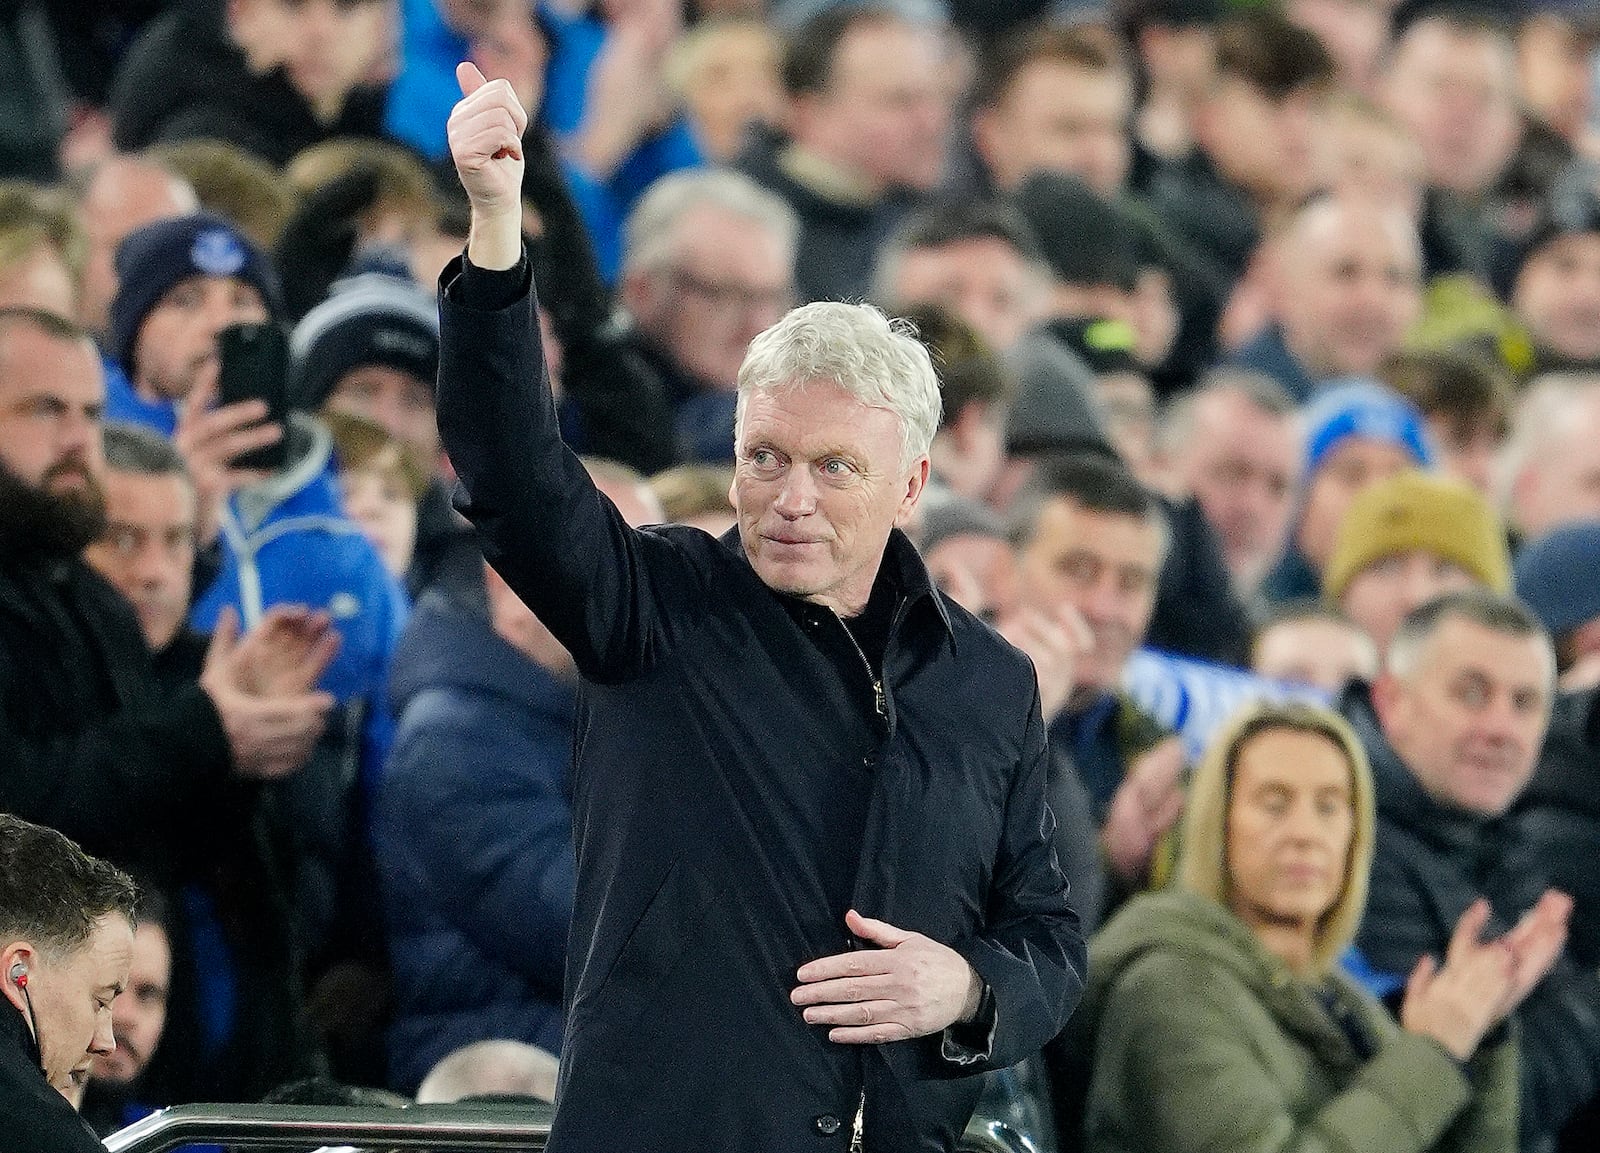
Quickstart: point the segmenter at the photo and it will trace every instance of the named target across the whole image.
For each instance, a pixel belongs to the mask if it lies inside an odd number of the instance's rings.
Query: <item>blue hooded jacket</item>
[[[569,778],[576,687],[544,669],[501,638],[481,616],[454,603],[441,591],[424,596],[396,655],[392,692],[398,726],[392,756],[377,801],[374,832],[394,973],[395,1017],[390,1029],[389,1066],[392,1086],[412,1093],[434,1062],[465,1043],[509,1037],[558,1053],[562,1031],[562,984],[575,881]]]

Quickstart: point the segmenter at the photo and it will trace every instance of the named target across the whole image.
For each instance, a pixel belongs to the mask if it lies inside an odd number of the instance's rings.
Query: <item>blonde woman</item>
[[[1084,1147],[1097,1153],[1245,1153],[1335,1149],[1358,1153],[1515,1150],[1518,1094],[1514,1047],[1500,1028],[1512,995],[1512,961],[1507,945],[1479,940],[1488,909],[1476,905],[1461,918],[1445,958],[1422,960],[1407,984],[1399,1022],[1334,964],[1353,938],[1364,904],[1374,836],[1374,792],[1365,755],[1342,718],[1310,705],[1255,706],[1237,718],[1214,743],[1193,779],[1175,887],[1131,901],[1094,941],[1082,1025],[1093,1032],[1093,1068],[1084,1115]]]

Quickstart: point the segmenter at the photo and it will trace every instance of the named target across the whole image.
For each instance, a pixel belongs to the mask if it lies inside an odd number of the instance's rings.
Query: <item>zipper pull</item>
[[[863,1153],[864,1145],[864,1120],[865,1092],[864,1087],[861,1093],[857,1112],[852,1123],[852,1134],[849,1149],[850,1153]]]
[[[872,682],[876,712],[880,718],[887,719],[886,698],[882,681],[873,677]]]

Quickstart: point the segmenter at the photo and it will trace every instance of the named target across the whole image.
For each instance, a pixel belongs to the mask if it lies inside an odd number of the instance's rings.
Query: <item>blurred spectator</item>
[[[1155,212],[1209,260],[1223,277],[1234,281],[1242,275],[1268,224],[1298,206],[1321,182],[1318,142],[1325,125],[1334,64],[1318,38],[1267,8],[1228,18],[1217,32],[1217,75],[1195,119],[1198,149],[1192,156],[1153,171],[1146,190]]]
[[[484,1096],[529,1098],[554,1103],[558,1063],[555,1056],[533,1045],[503,1039],[474,1042],[446,1055],[431,1069],[417,1089],[416,1104],[444,1104]]]
[[[992,52],[972,90],[974,146],[996,191],[1012,193],[1027,176],[1039,171],[1063,172],[1078,177],[1098,196],[1111,200],[1123,193],[1131,164],[1129,126],[1133,105],[1133,78],[1116,42],[1101,29],[1084,26],[1044,27],[1023,30]]]
[[[869,291],[876,244],[902,215],[909,197],[932,190],[944,172],[950,133],[952,93],[941,77],[948,49],[939,27],[909,22],[880,9],[845,7],[822,12],[792,35],[783,62],[788,136],[760,139],[740,160],[741,168],[789,202],[802,222],[795,277],[801,301],[856,298]]]
[[[413,561],[418,533],[418,504],[433,479],[433,473],[409,446],[391,436],[382,426],[363,418],[335,412],[323,418],[333,438],[337,477],[344,512],[359,525],[393,576],[403,581]]]
[[[286,185],[276,168],[239,146],[215,140],[185,139],[154,144],[147,150],[152,159],[171,167],[192,186],[203,210],[228,220],[259,249],[269,252],[275,248],[297,205],[293,188]]]
[[[191,0],[171,7],[145,27],[122,61],[111,94],[114,142],[120,150],[133,151],[159,141],[213,138],[240,146],[277,167],[311,144],[338,135],[379,135],[385,89],[367,82],[385,53],[395,0]]]
[[[418,503],[415,550],[402,579],[413,599],[438,583],[448,584],[468,600],[481,590],[481,560],[469,529],[451,509],[434,411],[432,384],[437,368],[439,336],[436,307],[430,294],[410,283],[380,274],[365,274],[338,282],[329,298],[304,317],[291,334],[290,395],[295,406],[305,412],[340,413],[373,422],[404,447],[404,454],[424,468],[428,483]]]
[[[1374,785],[1366,758],[1347,724],[1323,709],[1293,703],[1246,710],[1219,736],[1194,774],[1175,890],[1134,899],[1094,942],[1086,1007],[1068,1028],[1093,1040],[1093,1064],[1083,1116],[1083,1149],[1095,1151],[1234,1150],[1274,1143],[1328,1142],[1355,1153],[1416,1153],[1451,1150],[1509,1153],[1515,1146],[1516,1044],[1498,1026],[1509,1010],[1513,972],[1500,944],[1480,939],[1485,915],[1478,907],[1451,922],[1450,954],[1411,975],[1399,1023],[1337,964],[1360,923],[1374,847]]]
[[[942,401],[938,428],[930,452],[930,498],[942,490],[979,503],[992,499],[1005,467],[1005,420],[1013,389],[1008,367],[973,326],[937,305],[922,305],[899,310],[917,329],[918,337],[928,346],[939,377]]]
[[[879,249],[872,296],[897,314],[914,305],[939,305],[962,318],[992,350],[1005,355],[1028,327],[1044,315],[1051,276],[1029,226],[1013,209],[998,204],[951,198],[912,214]]]
[[[1366,201],[1388,209],[1398,209],[1414,222],[1421,217],[1426,185],[1425,162],[1419,145],[1406,126],[1384,106],[1367,97],[1341,92],[1333,99],[1324,140],[1329,152],[1327,180],[1329,194],[1338,202]]]
[[[643,353],[660,378],[675,407],[678,454],[685,459],[720,462],[733,459],[734,385],[750,339],[781,317],[792,300],[797,223],[786,203],[744,176],[724,169],[675,173],[660,179],[641,199],[628,220],[619,297],[639,328]]]
[[[1003,520],[985,506],[959,495],[935,502],[925,513],[922,534],[917,543],[934,583],[955,602],[992,624],[1010,615],[1016,607],[1016,559],[1010,546]],[[1046,698],[1041,701],[1045,714],[1053,714],[1064,701]]]
[[[1317,199],[1298,211],[1280,235],[1267,243],[1275,291],[1269,304],[1270,326],[1235,355],[1234,364],[1273,376],[1301,404],[1334,379],[1350,376],[1372,376],[1386,357],[1396,352],[1421,311],[1421,254],[1414,221],[1401,210],[1353,200]]]
[[[395,975],[396,1010],[387,1045],[390,1084],[411,1091],[442,1056],[472,1041],[511,1037],[558,1053],[562,1042],[562,979],[575,882],[568,775],[576,688],[572,658],[491,569],[487,620],[438,593],[423,601],[396,657],[392,694],[399,717],[394,749],[377,801],[375,836]],[[607,461],[589,465],[596,483],[632,524],[659,523],[663,512],[639,475]],[[439,982],[440,970],[464,974],[463,979]]]
[[[1600,684],[1600,583],[1594,576],[1600,569],[1600,520],[1576,520],[1524,542],[1513,567],[1516,594],[1532,610],[1552,639],[1562,688],[1570,691],[1588,689]]]
[[[142,888],[126,987],[116,994],[111,1007],[115,1051],[95,1057],[79,1112],[103,1138],[154,1111],[141,1101],[142,1076],[163,1038],[173,969],[172,951],[167,926],[170,914],[166,900],[157,889]]]
[[[1020,603],[1053,618],[1068,606],[1086,623],[1090,640],[1074,664],[1072,693],[1051,724],[1052,745],[1069,754],[1087,789],[1112,881],[1124,894],[1152,881],[1151,864],[1157,845],[1180,815],[1182,754],[1179,745],[1119,689],[1125,662],[1142,640],[1154,606],[1158,572],[1168,539],[1162,507],[1127,471],[1103,459],[1083,455],[1040,470],[1012,516]]]
[[[1500,463],[1501,496],[1507,523],[1520,538],[1535,538],[1569,522],[1600,517],[1600,376],[1581,374],[1552,374],[1536,379],[1521,395]]]
[[[1409,467],[1432,468],[1433,454],[1422,417],[1412,404],[1374,382],[1357,381],[1333,386],[1321,394],[1303,413],[1305,464],[1289,541],[1284,556],[1262,584],[1262,592],[1272,603],[1321,595],[1320,572],[1325,568],[1341,521],[1353,498],[1369,484]]]
[[[677,466],[657,473],[649,478],[649,487],[661,505],[666,523],[694,525],[715,536],[721,536],[735,525],[735,514],[729,495],[733,479],[732,467],[689,464]]]
[[[1554,689],[1554,656],[1539,622],[1513,599],[1473,589],[1440,597],[1410,615],[1390,645],[1384,672],[1370,689],[1353,684],[1340,702],[1373,763],[1378,802],[1378,832],[1371,888],[1357,943],[1374,968],[1401,982],[1424,955],[1444,956],[1458,921],[1468,910],[1510,951],[1513,982],[1502,1004],[1512,1010],[1520,1045],[1521,1103],[1518,1112],[1524,1149],[1548,1148],[1567,1120],[1593,1102],[1600,1079],[1600,983],[1562,951],[1571,902],[1514,851],[1501,819],[1528,783],[1546,731]],[[1593,1131],[1567,1149],[1592,1148]]]
[[[1135,185],[1143,189],[1150,170],[1160,162],[1178,162],[1190,157],[1196,142],[1195,122],[1215,80],[1217,26],[1228,13],[1227,0],[1117,0],[1111,7],[1120,31],[1137,56],[1140,97],[1132,131],[1137,151]]]
[[[1381,84],[1383,102],[1420,145],[1426,165],[1428,191],[1422,225],[1425,276],[1461,271],[1487,278],[1490,274],[1495,236],[1488,197],[1513,157],[1522,131],[1516,103],[1516,73],[1512,43],[1501,22],[1484,6],[1433,4],[1415,7],[1413,17],[1398,33]]]
[[[1163,463],[1178,491],[1193,495],[1216,533],[1237,592],[1248,601],[1281,554],[1287,537],[1303,457],[1292,399],[1272,378],[1238,370],[1220,369],[1204,378],[1196,390],[1175,397],[1162,414]]]
[[[1335,79],[1340,89],[1365,96],[1374,95],[1379,77],[1379,68],[1390,42],[1391,16],[1398,0],[1287,0],[1283,9],[1290,20],[1316,34],[1328,50],[1335,64]]]
[[[1600,369],[1600,191],[1600,164],[1578,163],[1561,172],[1521,248],[1514,268],[1509,299],[1518,320],[1526,329],[1534,344],[1535,370]]]
[[[1502,370],[1486,359],[1468,352],[1441,349],[1404,351],[1392,355],[1379,369],[1377,379],[1410,401],[1422,412],[1441,472],[1465,481],[1486,495],[1493,491],[1495,461],[1508,436],[1513,399],[1510,382]]]
[[[87,239],[65,200],[43,189],[19,183],[0,182],[0,307],[32,307],[70,318],[76,315],[87,257]]]
[[[88,254],[77,320],[98,337],[105,332],[111,304],[118,288],[113,263],[117,249],[129,233],[160,220],[195,213],[200,206],[194,191],[185,179],[168,166],[145,155],[115,156],[96,167],[85,186],[78,207],[79,218],[88,239]]]
[[[1380,666],[1379,653],[1371,638],[1347,617],[1319,601],[1295,601],[1274,609],[1258,628],[1253,641],[1250,668],[1259,675],[1285,683],[1311,686],[1334,696],[1352,679],[1370,681],[1377,676]]]
[[[1487,499],[1462,481],[1407,470],[1371,484],[1354,498],[1342,519],[1322,577],[1323,595],[1371,637],[1381,653],[1386,652],[1403,619],[1419,606],[1445,593],[1468,588],[1481,588],[1505,595],[1511,587],[1510,559],[1501,522]]]
[[[1095,319],[1051,320],[1045,328],[1089,369],[1094,378],[1095,398],[1104,426],[1118,457],[1141,482],[1154,489],[1159,487],[1159,461],[1156,443],[1156,401],[1147,373],[1135,357],[1136,334],[1131,326],[1113,320]]]
[[[696,25],[673,44],[664,61],[665,80],[682,103],[689,125],[702,152],[710,163],[730,163],[743,151],[751,126],[775,127],[781,120],[784,100],[779,67],[782,47],[772,30],[757,19],[714,19]]]
[[[1525,112],[1556,133],[1574,151],[1591,152],[1594,139],[1591,118],[1594,96],[1594,54],[1600,29],[1592,6],[1565,0],[1524,3],[1515,38],[1520,98]]]

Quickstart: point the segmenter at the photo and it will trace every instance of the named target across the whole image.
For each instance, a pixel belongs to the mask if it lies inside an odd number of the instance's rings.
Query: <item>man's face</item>
[[[1123,191],[1131,159],[1128,129],[1133,101],[1130,77],[1115,69],[1099,71],[1042,60],[1023,68],[995,107],[980,112],[974,124],[976,142],[1000,190],[1011,191],[1030,174],[1041,171],[1065,172],[1079,177],[1100,196],[1113,199]]]
[[[1331,694],[1338,693],[1352,678],[1370,682],[1378,674],[1379,662],[1377,650],[1371,639],[1358,629],[1338,621],[1313,617],[1282,621],[1264,630],[1254,645],[1252,671],[1264,677],[1289,683],[1313,686]]]
[[[1593,389],[1564,413],[1559,427],[1551,428],[1538,445],[1538,453],[1524,464],[1512,487],[1512,513],[1517,530],[1528,537],[1540,536],[1558,526],[1575,521],[1600,518],[1600,389]]]
[[[350,91],[365,80],[392,34],[390,5],[372,0],[273,0],[285,21],[285,69],[293,85],[321,115],[337,115]]]
[[[939,588],[964,608],[991,623],[1007,614],[1015,603],[1015,558],[1009,545],[1004,541],[979,533],[962,533],[945,538],[925,553],[925,560],[931,577]]]
[[[1600,361],[1600,232],[1561,236],[1546,243],[1525,262],[1514,283],[1512,306],[1539,346],[1574,361]]]
[[[365,365],[353,369],[338,380],[325,403],[328,410],[362,418],[380,426],[391,436],[413,448],[421,460],[432,462],[438,459],[441,450],[431,384],[398,369],[382,365]]]
[[[1339,608],[1369,635],[1381,652],[1385,651],[1404,618],[1414,609],[1444,593],[1480,586],[1480,581],[1469,571],[1455,562],[1422,549],[1413,549],[1379,558],[1353,576],[1339,598]]]
[[[888,21],[858,24],[838,43],[830,82],[822,92],[804,98],[802,141],[809,137],[827,154],[879,188],[898,187],[928,191],[937,185],[944,172],[953,97],[946,76],[946,47],[937,30]]]
[[[43,952],[36,953],[28,987],[41,1045],[41,1065],[50,1084],[69,1099],[88,1074],[96,1057],[112,1053],[115,1045],[111,1004],[128,983],[133,947],[133,928],[120,913],[107,913],[97,921],[89,939],[72,953],[55,959]]]
[[[1296,542],[1307,559],[1318,569],[1323,566],[1332,550],[1339,525],[1354,498],[1369,485],[1408,468],[1417,467],[1415,460],[1406,449],[1390,441],[1357,435],[1345,438],[1324,457],[1310,480]]]
[[[1515,67],[1510,45],[1501,35],[1452,29],[1442,21],[1422,19],[1401,36],[1385,84],[1386,104],[1423,147],[1430,183],[1467,196],[1477,195],[1489,188],[1505,168],[1516,148],[1522,131],[1516,105]]]
[[[152,475],[107,469],[104,478],[108,524],[105,534],[85,551],[85,557],[135,608],[147,642],[154,652],[166,648],[181,629],[189,611],[196,546],[196,507],[193,487],[186,478],[172,474]]]
[[[735,478],[730,492],[744,549],[758,576],[771,588],[827,606],[844,617],[858,613],[868,599],[890,531],[910,518],[927,477],[928,457],[904,464],[900,418],[889,410],[865,405],[832,382],[817,380],[776,392],[755,392],[748,396],[738,431]]]
[[[120,1085],[130,1084],[143,1072],[159,1043],[164,1030],[171,973],[171,954],[166,929],[154,924],[141,923],[134,932],[129,973],[125,989],[112,1001],[111,1015],[116,1047],[113,1052],[95,1056],[91,1074],[93,1080]]]
[[[1226,179],[1244,190],[1256,201],[1274,205],[1295,205],[1307,197],[1320,181],[1318,140],[1327,119],[1327,97],[1318,89],[1305,88],[1276,100],[1244,79],[1223,76],[1203,112],[1205,148]]]
[[[1421,787],[1436,800],[1461,810],[1486,816],[1502,815],[1524,788],[1534,768],[1546,729],[1552,695],[1553,661],[1542,638],[1507,635],[1459,617],[1445,619],[1417,654],[1414,666],[1404,678],[1386,674],[1378,683],[1375,700],[1384,734]]]
[[[57,494],[97,491],[103,467],[101,432],[104,388],[101,366],[91,345],[59,340],[26,323],[12,323],[0,328],[0,463],[26,486]]]
[[[716,389],[735,389],[737,374],[751,340],[782,316],[792,301],[792,253],[781,239],[755,220],[704,204],[682,216],[675,231],[672,262],[661,268],[628,273],[624,285],[624,299],[645,334],[693,376]]]
[[[1397,212],[1383,212],[1357,205],[1329,204],[1313,208],[1291,234],[1292,252],[1284,264],[1285,291],[1280,312],[1287,345],[1313,376],[1324,378],[1349,375],[1372,375],[1386,357],[1395,351],[1421,311],[1420,247],[1410,223]]]
[[[1011,348],[1023,332],[1040,317],[1047,283],[1014,247],[997,237],[973,237],[939,247],[909,249],[897,264],[892,296],[895,301],[910,304],[936,303],[945,306],[973,327],[990,346],[1001,353]]]
[[[1218,533],[1230,572],[1243,587],[1253,586],[1280,555],[1288,529],[1301,462],[1299,439],[1291,416],[1268,413],[1237,392],[1220,389],[1197,400],[1194,411],[1194,424],[1179,465],[1184,483],[1198,501],[1207,520]]]
[[[139,392],[147,397],[179,401],[197,387],[208,389],[216,385],[218,366],[217,334],[234,324],[267,322],[269,316],[264,302],[256,287],[238,278],[196,275],[176,283],[146,316],[135,337],[133,376]]]
[[[1076,609],[1092,631],[1092,648],[1080,659],[1077,670],[1079,688],[1089,694],[1112,691],[1119,684],[1125,662],[1143,639],[1153,610],[1162,549],[1161,526],[1126,515],[1088,510],[1069,497],[1050,497],[1041,509],[1031,538],[1019,549],[1018,570],[1019,595],[1023,603],[1052,614],[1064,604]]]

